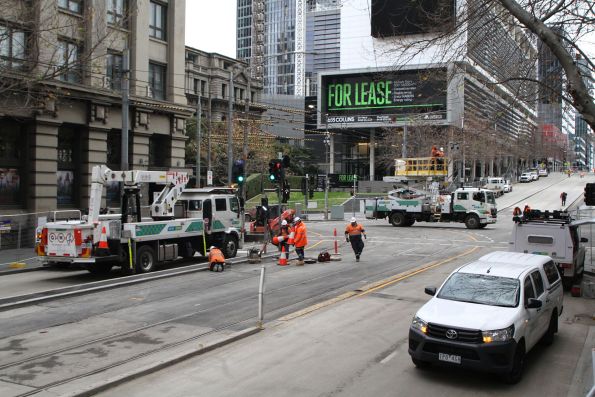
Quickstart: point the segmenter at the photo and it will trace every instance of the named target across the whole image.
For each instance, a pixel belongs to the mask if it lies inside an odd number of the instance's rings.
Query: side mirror
[[[588,238],[584,237],[581,237],[580,240],[580,242],[585,243],[587,243],[589,241]]]
[[[429,295],[432,296],[434,296],[436,293],[436,287],[425,287],[424,292]]]
[[[541,308],[542,306],[542,302],[539,300],[538,299],[530,298],[526,306],[529,309],[534,309]]]

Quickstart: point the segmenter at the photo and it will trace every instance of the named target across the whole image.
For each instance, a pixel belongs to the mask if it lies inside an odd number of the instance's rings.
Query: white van
[[[584,269],[585,253],[585,248],[583,243],[588,242],[588,238],[580,237],[578,231],[578,226],[591,221],[573,221],[567,212],[555,211],[551,213],[544,212],[529,219],[522,219],[514,224],[510,244],[510,251],[533,254],[546,255],[551,257],[557,266],[562,277],[563,284],[566,289],[570,288],[582,274]]]
[[[496,197],[502,196],[505,191],[506,180],[504,178],[496,177],[488,177],[484,186],[485,189],[491,190],[495,192]]]

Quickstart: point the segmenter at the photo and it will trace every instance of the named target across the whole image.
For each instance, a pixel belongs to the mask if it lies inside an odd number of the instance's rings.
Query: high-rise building
[[[579,144],[575,144],[575,153],[578,152],[578,156],[583,162],[581,165],[588,169],[593,169],[595,166],[595,160],[593,156],[594,149],[592,140],[593,138],[593,131],[581,115],[576,111],[575,124],[575,135]],[[584,82],[590,92],[592,92],[594,85],[594,80],[591,70],[587,61],[577,54],[576,61],[581,73]]]

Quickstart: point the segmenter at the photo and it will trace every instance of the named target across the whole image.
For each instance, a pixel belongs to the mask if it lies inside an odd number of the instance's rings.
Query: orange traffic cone
[[[106,230],[105,226],[103,226],[102,229],[99,243],[97,249],[97,253],[100,254],[108,254],[109,252],[109,246],[108,246]]]
[[[278,265],[280,266],[284,266],[288,265],[287,254],[286,250],[284,245],[282,245],[281,250],[280,257],[279,255]]]
[[[293,245],[294,244],[295,232],[292,230],[289,235],[287,243],[290,245]]]

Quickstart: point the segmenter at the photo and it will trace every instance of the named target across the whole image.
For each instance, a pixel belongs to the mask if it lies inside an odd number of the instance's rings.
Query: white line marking
[[[385,364],[389,361],[396,356],[397,352],[396,350],[394,351],[382,360],[380,362],[381,364]]]

